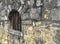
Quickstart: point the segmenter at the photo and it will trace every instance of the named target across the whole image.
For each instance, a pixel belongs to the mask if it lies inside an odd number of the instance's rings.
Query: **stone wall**
[[[60,8],[59,6],[56,6],[57,2],[56,4],[57,0],[43,0],[45,1],[37,0],[33,1],[35,0],[0,0],[0,43],[3,44],[8,44],[8,41],[10,40],[7,39],[8,33],[7,34],[5,30],[7,30],[9,22],[7,16],[8,18],[8,15],[12,8],[13,9],[17,9],[21,15],[22,21],[22,30],[24,31],[22,31],[24,34],[23,38],[24,36],[24,43],[31,44],[59,44],[60,40],[59,42],[60,38],[59,37],[60,35],[59,34],[60,32],[57,31],[60,30],[60,26],[59,28],[60,24],[59,22],[60,22],[60,21],[52,21],[53,20],[60,20],[60,14],[59,16],[60,12],[59,14]],[[49,16],[50,19],[44,19],[44,14],[45,16],[44,12],[47,8],[50,12],[49,15],[46,16]],[[45,7],[41,8],[42,4],[44,6]],[[40,19],[43,19],[43,21],[40,21]],[[20,44],[18,43],[16,42],[16,44]],[[43,10],[41,13],[42,8]],[[10,44],[12,44],[11,41]],[[40,3],[43,2],[45,3]],[[41,16],[42,13],[42,18]],[[48,21],[45,21],[46,20]]]

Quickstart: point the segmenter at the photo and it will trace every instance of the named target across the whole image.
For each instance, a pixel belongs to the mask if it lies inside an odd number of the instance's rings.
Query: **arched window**
[[[11,24],[13,29],[18,31],[22,31],[21,28],[21,16],[17,10],[13,9],[12,9],[9,14],[8,17],[8,18],[10,22],[10,24]]]

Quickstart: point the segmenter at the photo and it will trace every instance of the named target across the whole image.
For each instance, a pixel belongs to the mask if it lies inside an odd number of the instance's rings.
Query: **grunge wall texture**
[[[3,44],[7,44],[9,43],[7,42],[11,39],[7,40],[8,32],[7,34],[5,30],[7,30],[9,22],[8,21],[8,17],[7,19],[9,12],[13,9],[14,9],[18,10],[21,15],[22,21],[22,28],[24,35],[24,40],[26,40],[22,43],[33,44],[59,44],[60,42],[60,0],[0,0],[0,43]],[[16,44],[19,44],[17,41]],[[13,44],[11,42],[9,44]]]

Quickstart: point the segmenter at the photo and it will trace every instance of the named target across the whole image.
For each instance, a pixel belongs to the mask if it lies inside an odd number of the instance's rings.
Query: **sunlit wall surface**
[[[59,16],[60,12],[59,13],[60,9],[60,1],[58,0],[0,0],[0,43],[3,44],[60,44],[60,40],[59,42],[60,38],[59,35],[60,37],[60,14]],[[15,35],[13,35],[7,32],[10,28],[8,27],[10,26],[8,18],[9,12],[13,9],[14,9],[18,10],[21,15],[22,21],[22,36],[19,37]]]

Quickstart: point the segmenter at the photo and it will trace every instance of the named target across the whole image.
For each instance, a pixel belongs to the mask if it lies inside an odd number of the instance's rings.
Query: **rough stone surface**
[[[13,44],[13,42],[14,41],[10,40],[10,36],[7,35],[9,35],[6,31],[8,30],[8,26],[9,22],[7,17],[8,17],[9,12],[13,9],[17,9],[21,15],[22,19],[22,29],[23,31],[22,32],[24,33],[24,37],[23,35],[25,41],[22,40],[20,41],[21,43],[22,44],[23,41],[25,44],[60,44],[60,20],[59,22],[60,18],[60,1],[58,0],[46,0],[42,1],[43,2],[45,3],[43,4],[42,2],[41,4],[41,0],[36,0],[34,1],[34,0],[0,0],[0,43],[3,44]],[[43,21],[35,21],[38,20],[42,19],[40,13],[41,12],[41,7],[40,6],[44,5],[44,7],[42,8],[43,10],[42,14],[43,16],[42,17],[44,17],[44,11],[47,9],[50,11],[49,15],[50,19],[47,19],[51,21],[45,21],[44,18],[43,19]],[[18,39],[17,41],[17,37],[16,36],[15,44],[19,44]],[[8,36],[9,39],[7,39]],[[35,2],[36,1],[36,4],[35,3]],[[12,35],[11,37],[13,37]]]

